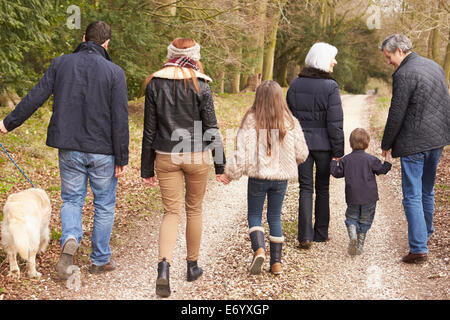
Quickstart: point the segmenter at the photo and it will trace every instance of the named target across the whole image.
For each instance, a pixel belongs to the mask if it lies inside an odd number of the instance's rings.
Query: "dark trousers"
[[[300,191],[299,202],[298,231],[298,241],[311,240],[319,242],[326,241],[328,237],[328,230],[330,213],[329,204],[329,192],[330,170],[330,164],[332,156],[330,151],[310,151],[308,158],[298,167]],[[314,186],[316,192],[314,211],[315,214],[314,227],[312,221],[313,205],[313,200]],[[313,173],[314,163],[316,168],[314,180]]]

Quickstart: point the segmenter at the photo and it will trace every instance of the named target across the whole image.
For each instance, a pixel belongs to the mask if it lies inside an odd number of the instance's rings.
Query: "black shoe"
[[[203,272],[202,268],[198,267],[197,262],[198,261],[187,261],[187,281],[190,282],[197,280],[202,274]]]
[[[301,241],[300,242],[298,247],[301,249],[306,249],[306,250],[310,249],[312,244],[311,240],[306,239]]]
[[[159,296],[164,297],[168,297],[171,293],[170,289],[169,280],[169,269],[170,265],[166,260],[164,257],[162,261],[158,263],[158,276],[156,282],[156,294]]]

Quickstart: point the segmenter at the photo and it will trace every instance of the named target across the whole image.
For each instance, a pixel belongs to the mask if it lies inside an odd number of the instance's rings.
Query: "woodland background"
[[[418,53],[434,60],[444,67],[448,80],[450,76],[450,6],[448,0],[377,0],[313,0],[303,1],[281,0],[189,0],[108,0],[0,0],[0,119],[4,118],[39,79],[55,57],[72,52],[80,42],[88,23],[102,19],[111,25],[112,31],[109,53],[113,61],[125,70],[128,84],[130,137],[130,163],[126,177],[120,180],[118,188],[117,214],[111,244],[116,253],[125,249],[137,228],[163,214],[163,207],[158,189],[146,188],[140,180],[140,162],[144,101],[139,97],[142,84],[147,75],[159,69],[166,60],[167,46],[175,37],[192,37],[202,45],[202,61],[206,73],[213,79],[214,103],[220,130],[235,129],[254,99],[254,90],[260,80],[273,79],[286,88],[300,71],[309,48],[317,41],[329,42],[339,49],[334,75],[343,93],[355,94],[375,90],[376,95],[368,95],[368,101],[374,105],[369,121],[373,138],[379,140],[382,136],[391,98],[390,81],[393,68],[387,64],[378,46],[389,33],[402,32],[410,37]],[[9,267],[6,253],[0,248],[0,299],[43,299],[68,298],[65,284],[58,280],[54,267],[59,258],[61,229],[59,218],[60,198],[60,181],[56,149],[45,147],[43,140],[51,114],[52,98],[19,128],[1,137],[0,141],[36,185],[46,190],[52,200],[51,241],[47,251],[38,257],[39,271],[44,274],[41,280],[23,278],[17,280],[7,277]],[[446,146],[438,170],[436,185],[435,233],[429,246],[435,260],[424,270],[426,282],[447,280],[449,257],[450,176],[448,170],[450,162],[450,149]],[[4,154],[0,159],[0,208],[9,194],[28,188],[29,184],[9,159]],[[88,274],[91,229],[93,224],[93,194],[89,191],[83,213],[84,235],[78,252],[76,264],[81,266],[83,276]],[[73,4],[80,9],[80,29],[71,29],[67,26],[74,22],[73,11],[68,10]],[[293,221],[283,221],[287,238],[295,239],[297,227]],[[295,272],[302,280],[293,277],[288,284],[295,287],[308,277],[304,272]],[[308,273],[310,277],[321,278],[320,274]],[[18,264],[24,270],[25,260]],[[236,262],[235,256],[226,257]],[[0,223],[4,217],[0,211]]]
[[[202,60],[206,73],[214,79],[212,86],[215,93],[237,93],[243,90],[254,90],[260,80],[273,79],[286,87],[299,72],[311,45],[319,41],[331,43],[339,49],[337,57],[338,65],[334,75],[343,90],[349,93],[364,93],[370,77],[389,81],[393,70],[387,66],[378,48],[382,39],[390,33],[399,32],[407,34],[412,40],[417,52],[438,62],[445,70],[448,80],[450,76],[450,3],[445,0],[399,0],[395,1],[377,0],[311,0],[303,1],[281,0],[106,0],[0,0],[0,105],[14,105],[37,82],[52,60],[59,55],[71,53],[79,43],[89,22],[102,19],[112,26],[112,38],[109,51],[113,61],[125,70],[128,82],[129,100],[139,97],[143,80],[149,74],[157,70],[165,62],[168,44],[176,37],[193,37],[202,47]],[[80,8],[80,29],[70,29],[67,23],[74,19],[68,9],[73,4]]]

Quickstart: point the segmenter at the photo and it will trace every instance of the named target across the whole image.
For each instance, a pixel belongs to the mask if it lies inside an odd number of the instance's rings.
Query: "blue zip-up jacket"
[[[27,119],[53,94],[54,98],[53,113],[48,126],[46,144],[51,147],[90,153],[114,155],[116,165],[122,166],[128,164],[129,150],[128,100],[126,80],[124,71],[118,66],[111,62],[108,54],[103,47],[89,40],[80,44],[74,53],[61,56],[54,59],[41,79],[4,120],[5,128],[10,131],[18,127]]]

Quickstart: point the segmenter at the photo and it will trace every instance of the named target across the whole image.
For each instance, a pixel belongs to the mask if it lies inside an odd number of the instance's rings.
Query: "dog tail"
[[[28,232],[25,229],[23,224],[15,222],[11,222],[9,226],[10,232],[12,236],[16,250],[23,259],[27,260],[29,255],[30,241]]]

